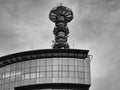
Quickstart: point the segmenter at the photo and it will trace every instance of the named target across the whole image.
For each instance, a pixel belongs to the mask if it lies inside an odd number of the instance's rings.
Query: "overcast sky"
[[[70,32],[69,37],[69,41],[68,41],[71,47],[71,48],[82,49],[86,49],[90,50],[89,54],[93,55],[94,57],[92,61],[91,62],[91,70],[92,84],[90,90],[120,90],[120,54],[120,20],[120,0],[0,0],[0,56],[13,53],[18,52],[34,49],[42,49],[51,48],[52,43],[50,42],[55,39],[54,38],[53,31],[54,25],[55,24],[50,21],[48,17],[50,10],[54,7],[55,7],[62,2],[63,4],[64,5],[72,9],[74,14],[74,18],[68,25]]]

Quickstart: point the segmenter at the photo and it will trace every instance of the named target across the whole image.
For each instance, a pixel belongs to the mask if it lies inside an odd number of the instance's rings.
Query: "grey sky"
[[[62,2],[64,4],[63,5],[67,6],[73,10],[74,15],[74,19],[68,25],[70,30],[70,34],[69,41],[71,48],[84,49],[89,49],[91,54],[95,57],[93,59],[91,62],[91,67],[92,85],[90,89],[91,90],[120,90],[120,76],[119,78],[120,72],[120,57],[119,56],[120,48],[120,0],[0,0],[0,55],[2,56],[8,54],[22,51],[27,50],[36,49],[51,48],[51,41],[54,40],[54,36],[52,32],[52,31],[54,27],[54,23],[51,22],[48,17],[49,11],[58,4]]]

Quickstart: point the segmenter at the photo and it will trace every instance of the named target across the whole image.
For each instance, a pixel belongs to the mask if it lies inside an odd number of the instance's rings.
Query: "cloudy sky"
[[[87,49],[91,51],[88,53],[94,56],[94,57],[91,62],[91,69],[92,85],[90,89],[91,90],[120,90],[120,56],[120,44],[120,0],[0,0],[0,56],[13,53],[18,52],[34,49],[38,49],[51,48],[51,41],[54,40],[54,36],[52,32],[53,32],[54,24],[48,19],[49,12],[52,8],[58,5],[62,2],[63,4],[64,5],[72,9],[74,14],[74,19],[68,24],[70,32],[69,41],[71,48],[83,49]]]

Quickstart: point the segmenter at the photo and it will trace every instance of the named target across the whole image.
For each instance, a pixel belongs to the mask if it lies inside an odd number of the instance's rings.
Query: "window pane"
[[[59,71],[59,77],[63,77],[62,73],[64,73]]]
[[[59,63],[59,59],[57,58],[53,58],[53,65],[58,65]]]
[[[78,59],[74,59],[75,61],[75,66],[79,65],[78,64]]]
[[[22,74],[22,80],[24,80],[25,76],[26,75]]]
[[[40,77],[42,77],[40,78],[45,77],[45,72],[40,72]]]
[[[69,66],[69,71],[74,71],[74,66]]]
[[[77,66],[74,67],[76,72],[77,70],[78,72],[78,67]]]
[[[74,72],[69,72],[69,77],[74,77]]]
[[[69,58],[69,65],[74,65],[74,59],[73,58]]]
[[[62,58],[58,58],[59,60],[59,65],[63,65],[62,62],[63,61]]]
[[[40,74],[38,72],[37,74],[37,78],[39,78]]]
[[[31,79],[36,78],[36,73],[31,73]]]
[[[15,70],[16,66],[15,68],[15,64],[12,64],[10,67],[11,70]]]
[[[52,66],[47,66],[47,71],[52,71]]]
[[[20,62],[16,64],[16,69],[21,69],[22,67],[22,66],[21,62]]]
[[[68,59],[66,58],[62,58],[62,65],[68,65]]]
[[[30,61],[25,61],[24,64],[25,62],[25,67],[30,67]]]
[[[40,67],[40,72],[43,71],[45,71],[45,66],[41,66],[43,67]]]
[[[63,66],[63,71],[68,71],[68,66]]]
[[[58,72],[53,72],[53,77],[58,77]]]
[[[29,79],[30,78],[30,74],[25,74],[25,79]]]
[[[52,65],[53,63],[52,59],[47,59],[46,61],[46,65]]]
[[[5,78],[10,77],[10,72],[6,72],[5,74]]]
[[[40,66],[45,66],[45,59],[41,59],[43,60],[40,60]]]
[[[15,80],[15,76],[11,76],[13,77],[10,77],[10,82],[16,81]]]
[[[25,68],[25,73],[30,73],[30,68]]]
[[[22,74],[26,73],[25,72],[25,69],[23,67],[21,70]]]
[[[25,62],[21,62],[22,68],[24,68],[25,64]]]
[[[31,67],[31,72],[37,72],[37,67]]]
[[[59,71],[62,71],[63,66],[59,65],[58,67]]]
[[[78,71],[84,72],[85,71],[85,67],[78,67]]]
[[[45,77],[52,77],[52,72],[46,72],[46,74],[47,76]]]
[[[58,64],[57,66],[53,66],[53,71],[58,71]]]
[[[63,77],[68,77],[68,72],[63,72]]]
[[[6,71],[10,71],[10,65],[7,65],[6,67]]]
[[[17,75],[16,77],[16,81],[21,80],[22,79],[21,75]]]
[[[85,66],[84,61],[82,59],[78,59],[78,66]]]
[[[31,63],[31,67],[36,66],[37,66],[37,60],[32,60]]]
[[[79,78],[85,78],[85,73],[83,73],[79,72]]]
[[[78,78],[79,74],[78,72],[75,72],[75,78]]]
[[[8,83],[9,82],[9,78],[5,78],[5,83]]]
[[[15,76],[15,71],[11,71],[11,76]]]

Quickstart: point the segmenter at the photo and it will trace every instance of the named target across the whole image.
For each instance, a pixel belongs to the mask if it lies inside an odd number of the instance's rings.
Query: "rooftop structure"
[[[55,26],[53,32],[55,36],[55,42],[53,48],[56,49],[63,49],[61,48],[65,49],[69,49],[69,44],[67,43],[67,39],[69,32],[69,28],[68,30],[67,23],[70,22],[73,18],[73,14],[72,10],[67,7],[65,7],[61,5],[60,6],[53,8],[50,12],[49,17],[51,21],[55,23]]]

